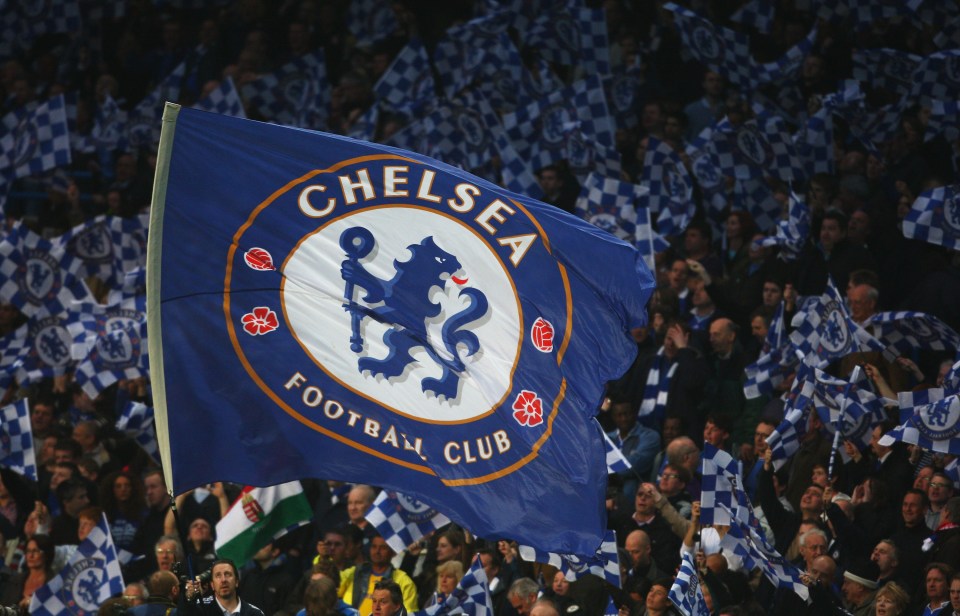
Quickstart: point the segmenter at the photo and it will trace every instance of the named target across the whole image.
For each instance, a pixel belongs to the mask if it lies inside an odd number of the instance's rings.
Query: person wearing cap
[[[843,574],[844,581],[841,589],[844,597],[846,608],[856,616],[870,616],[874,614],[876,593],[878,586],[877,580],[880,574],[879,568],[876,563],[871,560],[857,560],[851,564]]]

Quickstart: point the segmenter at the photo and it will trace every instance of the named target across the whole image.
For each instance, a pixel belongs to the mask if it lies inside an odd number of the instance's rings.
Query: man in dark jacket
[[[271,542],[259,550],[252,558],[253,567],[245,570],[238,590],[250,601],[259,606],[267,614],[273,614],[283,607],[297,581],[289,571],[280,549],[275,543]]]
[[[186,591],[181,599],[179,606],[179,613],[184,616],[224,616],[224,614],[243,616],[264,616],[263,610],[247,602],[242,602],[238,594],[239,574],[236,566],[231,560],[224,559],[213,562],[211,569],[211,585],[213,592],[212,600],[204,603],[201,599],[203,593],[201,583],[195,579],[186,583]]]

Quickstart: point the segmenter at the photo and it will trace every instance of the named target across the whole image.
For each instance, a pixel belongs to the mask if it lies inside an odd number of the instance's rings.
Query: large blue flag
[[[158,436],[170,486],[176,491],[217,480],[267,486],[306,476],[335,477],[394,489],[442,511],[480,536],[508,537],[557,553],[593,555],[603,536],[605,469],[602,440],[592,420],[607,381],[624,373],[637,353],[629,329],[645,322],[644,307],[655,283],[633,247],[568,214],[417,154],[331,135],[237,119],[169,105],[165,114],[148,249],[148,328]]]

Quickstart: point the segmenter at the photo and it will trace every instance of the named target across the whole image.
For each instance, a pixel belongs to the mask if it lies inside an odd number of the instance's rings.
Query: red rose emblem
[[[528,427],[533,427],[543,423],[543,418],[542,401],[534,392],[523,390],[517,397],[512,406],[514,411],[513,417],[520,425]]]
[[[256,247],[245,252],[244,259],[247,265],[254,270],[263,271],[275,270],[270,253],[264,249]]]
[[[244,315],[241,320],[243,324],[243,328],[249,335],[262,335],[276,330],[279,326],[279,324],[276,313],[268,307],[255,307],[252,312]]]

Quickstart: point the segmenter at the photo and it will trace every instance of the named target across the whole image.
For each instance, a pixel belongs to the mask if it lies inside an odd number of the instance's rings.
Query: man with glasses
[[[932,477],[927,487],[927,495],[929,502],[929,508],[926,514],[925,519],[926,525],[931,529],[936,530],[943,521],[941,514],[948,500],[954,496],[954,489],[952,481],[949,476],[942,472],[935,472]]]
[[[684,468],[668,464],[664,468],[659,481],[659,491],[670,503],[682,517],[689,520],[691,516],[692,497],[685,489],[690,476],[688,471]]]

